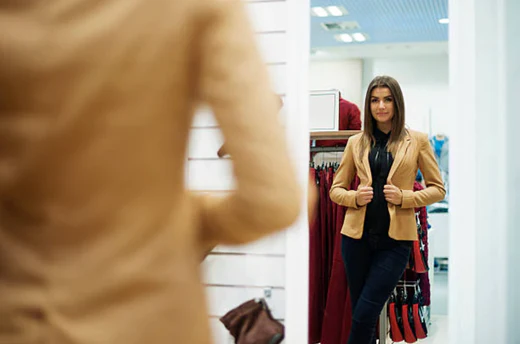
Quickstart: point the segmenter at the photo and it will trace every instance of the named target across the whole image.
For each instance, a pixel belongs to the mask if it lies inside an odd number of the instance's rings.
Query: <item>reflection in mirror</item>
[[[427,343],[447,343],[447,299],[449,255],[448,229],[449,217],[449,150],[450,128],[448,49],[448,1],[396,0],[312,0],[310,11],[311,24],[310,79],[310,177],[319,199],[310,227],[309,304],[309,343],[333,344],[344,343],[387,343],[403,341],[410,343],[421,340]]]

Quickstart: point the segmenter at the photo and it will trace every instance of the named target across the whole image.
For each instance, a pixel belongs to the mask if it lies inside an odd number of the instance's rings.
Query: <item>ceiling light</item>
[[[439,23],[442,24],[449,24],[449,18],[441,18],[443,19],[439,19]]]
[[[358,23],[354,21],[347,21],[345,22],[331,22],[333,23],[324,22],[320,24],[326,31],[356,31],[360,29],[360,27]]]
[[[312,10],[313,14],[319,17],[325,17],[329,16],[328,12],[322,7],[313,7]]]
[[[343,42],[349,43],[353,42],[353,39],[351,35],[347,34],[339,34],[341,35],[336,35],[336,39]]]
[[[366,36],[361,33],[356,33],[352,34],[353,39],[358,42],[362,42],[366,41]]]
[[[328,6],[327,9],[329,13],[333,16],[343,16],[344,14],[344,13],[340,7],[336,6]]]

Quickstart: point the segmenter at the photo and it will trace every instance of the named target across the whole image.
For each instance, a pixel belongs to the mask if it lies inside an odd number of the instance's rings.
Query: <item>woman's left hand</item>
[[[395,205],[401,205],[402,203],[402,192],[400,189],[393,185],[388,184],[384,186],[384,193],[386,201]]]

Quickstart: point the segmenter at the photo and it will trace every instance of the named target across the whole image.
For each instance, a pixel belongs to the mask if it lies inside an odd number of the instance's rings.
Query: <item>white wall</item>
[[[520,154],[518,154],[518,135],[517,131],[520,126],[520,118],[517,113],[518,101],[518,91],[520,87],[520,70],[518,61],[520,61],[520,45],[518,39],[520,35],[520,23],[516,17],[520,11],[520,5],[519,1],[508,0],[503,5],[503,18],[505,37],[503,44],[505,65],[504,70],[508,76],[505,82],[505,90],[504,95],[506,102],[504,109],[508,114],[507,120],[507,139],[506,143],[507,149],[506,156],[511,160],[506,172],[507,178],[506,184],[510,190],[520,190]],[[508,263],[507,272],[508,280],[504,283],[508,284],[507,301],[507,323],[508,342],[520,339],[520,328],[517,321],[520,317],[520,293],[518,289],[520,282],[520,269],[517,264],[520,260],[520,251],[517,246],[520,241],[520,232],[517,227],[520,222],[520,194],[516,191],[507,193],[507,197],[504,203],[508,205],[507,233],[507,259]]]
[[[369,59],[364,61],[363,88],[366,89],[372,78],[378,75],[388,75],[394,77],[400,84],[404,94],[406,110],[406,123],[413,129],[433,134],[440,133],[450,135],[451,127],[450,121],[451,115],[449,104],[449,63],[448,56],[438,55],[440,56],[428,56],[382,59]]]
[[[342,93],[342,97],[354,103],[361,108],[363,103],[363,99],[364,95],[362,91],[363,64],[361,59],[352,59],[354,60],[332,61],[311,61],[309,71],[309,90],[323,90],[338,89]]]
[[[272,296],[267,299],[274,316],[286,324],[286,343],[305,343],[307,336],[308,267],[300,263],[308,260],[308,225],[306,219],[306,207],[302,199],[302,212],[300,220],[287,231],[248,245],[233,247],[218,246],[202,263],[210,313],[210,319],[214,334],[214,344],[235,343],[219,320],[227,311],[252,298],[265,296],[267,290]],[[255,29],[258,44],[272,78],[273,88],[284,100],[285,105],[281,115],[286,126],[289,143],[299,169],[299,178],[304,186],[308,177],[308,110],[307,73],[300,72],[308,69],[308,59],[300,57],[309,52],[308,43],[309,34],[305,36],[309,4],[307,0],[277,0],[267,1],[250,0],[244,1]],[[209,108],[200,108],[192,125],[186,172],[186,183],[188,188],[197,192],[229,192],[234,188],[235,182],[231,159],[218,159],[217,152],[224,140],[218,124]],[[298,20],[289,18],[289,13],[297,14]]]

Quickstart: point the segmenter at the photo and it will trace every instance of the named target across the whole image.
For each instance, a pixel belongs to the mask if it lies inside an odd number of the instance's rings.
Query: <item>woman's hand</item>
[[[401,205],[402,203],[402,196],[403,198],[402,192],[400,189],[393,185],[388,184],[384,186],[384,193],[386,201],[395,205]]]
[[[361,187],[357,190],[356,195],[356,202],[357,206],[364,206],[369,203],[370,203],[373,197],[373,188],[371,187]]]

